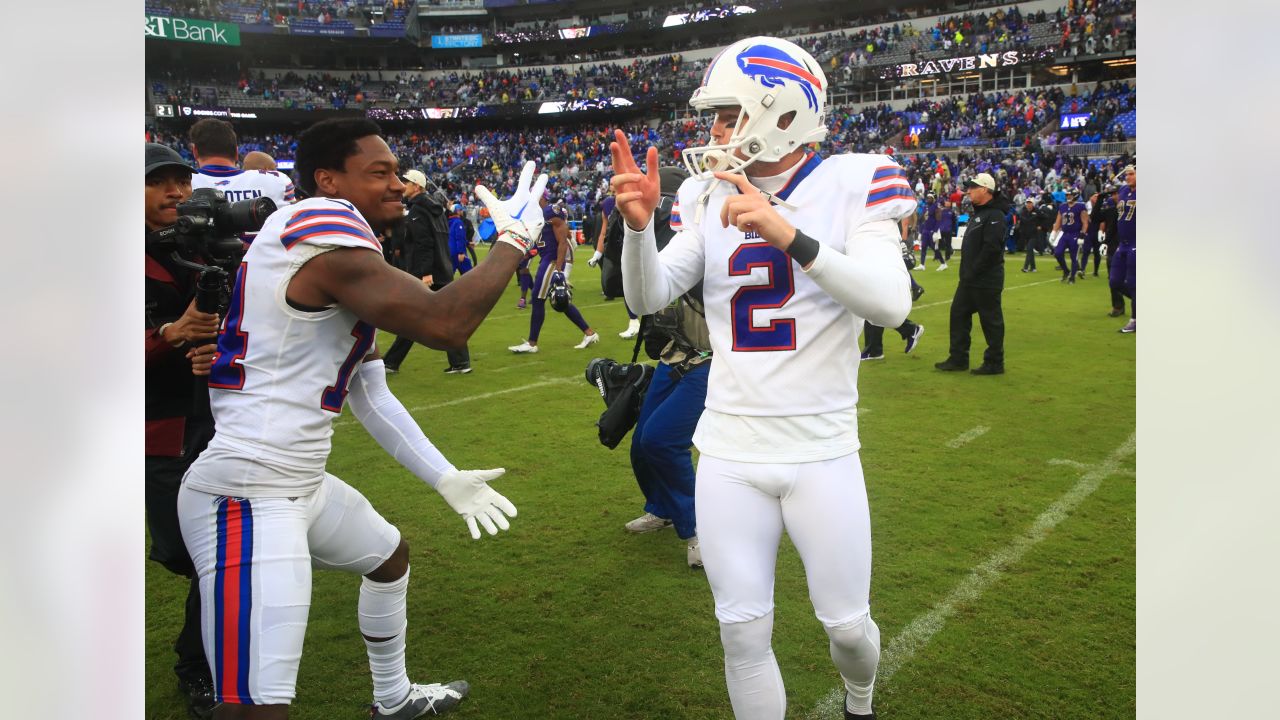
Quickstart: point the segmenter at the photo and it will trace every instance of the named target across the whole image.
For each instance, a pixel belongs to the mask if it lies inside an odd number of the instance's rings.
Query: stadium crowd
[[[198,77],[173,77],[172,71],[158,70],[149,74],[153,98],[173,103],[246,104],[251,106],[308,109],[357,107],[475,107],[620,96],[641,101],[663,92],[684,92],[693,89],[706,66],[707,60],[686,60],[678,53],[658,57],[560,67],[522,66],[513,69],[453,70],[446,75],[424,75],[422,71],[390,70],[339,77],[325,73],[267,73],[261,68],[204,69]],[[1018,8],[947,16],[924,29],[906,21],[855,31],[841,30],[795,40],[825,64],[833,82],[850,81],[856,68],[967,53],[982,53],[1056,45],[1062,55],[1129,47],[1133,41],[1133,0],[1072,0],[1054,13],[1021,13]],[[347,4],[320,4],[320,20],[347,12]],[[1007,133],[1016,120],[996,122],[998,132]]]
[[[1073,95],[1056,88],[1007,93],[974,94],[914,104],[901,111],[884,104],[857,109],[833,107],[828,115],[828,135],[823,152],[895,152],[919,192],[954,193],[962,180],[984,171],[993,175],[1012,195],[1054,193],[1072,185],[1084,191],[1092,174],[1106,175],[1076,156],[1054,151],[1055,146],[1094,141],[1098,133],[1093,127],[1038,136],[1037,129],[1057,119],[1057,113],[1093,111],[1101,128],[1114,137],[1115,130],[1107,125],[1115,114],[1136,106],[1136,90],[1122,81]],[[522,163],[534,158],[553,175],[549,191],[565,206],[571,219],[583,219],[607,195],[607,179],[612,172],[609,145],[613,124],[578,124],[544,128],[431,131],[414,130],[388,136],[389,145],[406,166],[419,168],[443,186],[453,199],[470,206],[475,203],[466,190],[479,181],[505,189],[511,189]],[[634,121],[621,124],[634,147],[658,146],[662,163],[679,165],[682,150],[705,139],[707,127],[692,117],[650,124]],[[241,152],[262,151],[280,160],[292,160],[297,145],[293,135],[241,136]],[[931,153],[938,141],[956,138],[983,140],[988,148],[954,154]],[[155,139],[191,157],[181,138],[156,132]],[[909,134],[913,125],[924,125],[925,130]]]

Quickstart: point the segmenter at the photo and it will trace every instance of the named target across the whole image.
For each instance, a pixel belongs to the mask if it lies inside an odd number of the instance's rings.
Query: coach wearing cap
[[[970,372],[977,375],[995,375],[1004,373],[1004,328],[1001,301],[1004,278],[1004,242],[1007,235],[1006,214],[1009,208],[1009,201],[997,193],[994,179],[988,173],[981,173],[963,183],[974,209],[967,224],[961,250],[959,281],[951,307],[950,322],[950,353],[947,360],[934,364],[941,371],[962,371],[968,369],[973,314],[977,312],[987,346],[982,365]]]
[[[178,655],[174,670],[192,716],[210,718],[213,707],[213,685],[201,638],[199,585],[177,521],[176,502],[182,476],[213,436],[214,424],[207,402],[197,402],[200,392],[208,397],[204,377],[209,372],[219,320],[217,315],[200,312],[195,307],[196,272],[173,261],[174,244],[165,242],[156,234],[178,223],[178,205],[191,197],[193,168],[175,151],[161,144],[147,143],[145,154],[145,222],[147,236],[145,270],[145,494],[146,516],[151,542],[149,557],[174,573],[190,578],[184,623],[173,647]]]

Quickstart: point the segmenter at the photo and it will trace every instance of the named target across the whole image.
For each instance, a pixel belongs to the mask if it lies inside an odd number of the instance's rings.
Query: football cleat
[[[527,304],[526,299],[522,297],[518,301],[516,308],[522,310],[526,308]]]
[[[598,333],[593,333],[589,335],[585,335],[582,341],[573,347],[576,349],[584,349],[591,345],[599,342],[600,340]]]
[[[370,717],[375,719],[400,720],[413,720],[419,718],[441,715],[456,708],[469,693],[469,684],[465,681],[455,681],[444,685],[437,683],[424,685],[412,684],[407,698],[395,708],[389,709],[376,702],[372,707]]]
[[[1125,326],[1121,328],[1118,332],[1126,334],[1136,333],[1136,319],[1131,318]]]
[[[911,336],[907,340],[904,352],[909,354],[914,350],[923,334],[925,329],[923,325],[917,324],[915,329]]]
[[[640,319],[630,319],[627,329],[619,333],[619,337],[623,339],[629,339],[633,338],[638,334],[640,327]]]
[[[704,567],[700,551],[699,539],[696,535],[688,540],[687,549],[687,564],[692,569],[701,569]]]
[[[861,354],[860,359],[864,361],[879,360],[883,360],[885,356],[882,351],[880,354],[871,354],[871,351],[865,349]]]
[[[527,340],[516,346],[509,346],[508,349],[514,353],[538,353],[538,346],[530,344]]]
[[[625,524],[624,527],[628,532],[635,534],[642,534],[656,531],[672,526],[672,521],[658,517],[650,513],[646,512],[645,514]]]

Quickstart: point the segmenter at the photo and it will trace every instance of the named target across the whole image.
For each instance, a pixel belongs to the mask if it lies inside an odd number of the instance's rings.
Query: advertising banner
[[[145,37],[220,45],[240,46],[240,33],[238,24],[176,17],[145,15]]]

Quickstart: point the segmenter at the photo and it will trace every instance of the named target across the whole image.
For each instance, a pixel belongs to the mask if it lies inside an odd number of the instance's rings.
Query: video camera
[[[586,381],[597,388],[607,408],[597,422],[600,443],[611,449],[616,447],[637,422],[642,402],[654,372],[654,366],[641,363],[622,364],[607,358],[594,358],[588,364],[585,371]]]
[[[174,225],[148,234],[146,243],[150,251],[169,251],[174,264],[200,272],[196,293],[197,309],[202,312],[223,314],[230,293],[231,269],[237,267],[247,247],[239,235],[259,231],[269,215],[277,209],[274,201],[266,196],[230,203],[221,190],[202,188],[194,191],[188,200],[177,205],[178,221]],[[202,264],[199,259],[211,264]]]

